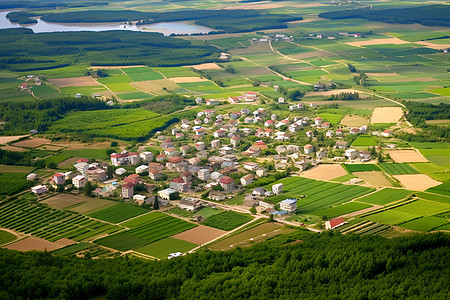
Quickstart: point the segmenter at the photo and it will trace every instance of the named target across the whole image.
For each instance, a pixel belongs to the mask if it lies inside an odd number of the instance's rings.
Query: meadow
[[[83,240],[107,233],[112,233],[120,229],[120,227],[97,221],[82,215],[70,212],[53,209],[48,206],[30,201],[17,200],[4,203],[0,206],[1,210],[0,217],[0,226],[36,236],[51,241],[55,241],[62,238],[72,239],[78,241]]]
[[[222,213],[214,215],[202,222],[202,225],[208,226],[222,230],[229,231],[246,223],[254,219],[250,215],[237,213],[231,211],[227,211]]]
[[[93,213],[89,214],[90,217],[94,218],[113,223],[119,223],[129,219],[149,212],[147,209],[139,207],[132,205],[121,203],[114,205]]]

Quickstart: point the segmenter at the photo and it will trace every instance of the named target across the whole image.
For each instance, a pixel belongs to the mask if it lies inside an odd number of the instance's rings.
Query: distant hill
[[[335,19],[360,18],[374,21],[378,21],[388,23],[394,23],[409,24],[418,23],[427,26],[450,26],[450,5],[429,5],[431,6],[426,6],[375,10],[367,8],[362,9],[328,12],[319,14],[320,18]]]

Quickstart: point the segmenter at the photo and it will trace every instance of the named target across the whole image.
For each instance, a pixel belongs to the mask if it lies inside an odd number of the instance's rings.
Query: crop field
[[[390,156],[396,163],[415,162],[427,162],[429,161],[417,152],[418,151],[412,150],[396,150],[394,151],[388,151],[388,152]]]
[[[359,202],[362,202],[377,205],[386,205],[386,204],[406,198],[408,195],[412,194],[412,191],[405,190],[401,189],[397,189],[385,188],[383,189],[371,194],[358,199]]]
[[[407,189],[419,191],[424,191],[430,188],[441,184],[441,182],[435,180],[428,176],[424,174],[405,174],[403,175],[393,175],[393,177],[397,179],[400,183],[401,185]]]
[[[198,246],[197,244],[191,243],[181,240],[169,237],[168,237],[155,242],[136,249],[135,251],[141,253],[145,254],[162,259],[167,258],[170,253],[179,252],[184,253]]]
[[[33,250],[42,251],[52,251],[63,247],[63,246],[40,238],[32,237],[27,237],[27,238],[20,240],[6,246],[5,247],[5,248],[13,250],[22,251],[29,251]]]
[[[79,243],[67,246],[63,248],[52,251],[52,254],[57,255],[62,255],[60,256],[67,255],[77,253],[77,252],[89,249],[89,248],[94,247],[94,245],[90,243],[82,242],[80,243]]]
[[[324,120],[328,122],[333,126],[338,125],[341,120],[343,116],[339,114],[329,113],[319,113],[318,115]]]
[[[69,210],[75,212],[83,214],[87,214],[92,213],[98,210],[104,209],[111,206],[117,205],[117,202],[109,200],[104,199],[96,198],[85,197],[85,201],[83,202],[79,205],[75,205],[71,207],[68,207]]]
[[[141,215],[150,211],[146,209],[132,205],[121,203],[117,203],[119,204],[114,205],[93,213],[89,214],[90,217],[102,220],[113,223],[119,223],[129,219]]]
[[[372,206],[370,205],[358,202],[350,202],[345,204],[344,204],[325,209],[313,211],[312,214],[319,216],[324,216],[328,219],[330,219],[343,215],[364,209],[370,208]]]
[[[57,90],[48,85],[42,85],[40,86],[35,86],[32,88],[33,94],[37,97],[41,99],[50,99],[60,97],[61,95]]]
[[[36,236],[49,241],[56,241],[62,238],[72,239],[78,241],[93,237],[102,234],[116,232],[120,227],[115,226],[91,219],[85,216],[79,214],[53,209],[48,206],[33,202],[20,200],[5,203],[0,206],[1,210],[0,217],[0,226]]]
[[[369,172],[357,172],[351,173],[366,182],[368,184],[375,187],[391,187],[393,186],[384,173],[380,171],[373,171]]]
[[[447,203],[445,204],[450,204],[450,196],[446,196],[441,194],[434,194],[426,192],[419,192],[415,194],[419,197],[419,198],[427,200],[432,200],[438,202]]]
[[[211,216],[222,213],[224,211],[223,210],[215,208],[213,208],[209,206],[203,206],[199,211],[193,212],[188,211],[177,207],[172,208],[164,212],[177,215],[181,217],[188,218],[195,216],[201,216],[205,218],[205,219],[210,217]]]
[[[433,201],[425,200],[418,200],[402,205],[380,212],[364,217],[365,219],[375,222],[392,225],[396,225],[401,224],[419,217],[426,216],[432,216],[432,215],[447,211],[450,209],[450,205]]]
[[[198,226],[183,232],[177,234],[171,237],[185,241],[199,245],[202,245],[227,233],[225,231],[201,225]]]
[[[331,180],[337,177],[339,177],[347,175],[347,173],[344,168],[343,169],[341,165],[335,164],[321,164],[313,168],[307,170],[302,173],[302,177],[311,178],[309,179],[326,180]]]
[[[165,238],[184,231],[188,230],[197,226],[196,224],[187,222],[158,212],[153,212],[121,224],[132,229],[95,241],[98,244],[121,251],[125,251],[138,248]]]
[[[124,93],[117,93],[116,96],[123,100],[129,100],[144,99],[148,99],[153,97],[154,95],[142,92],[138,91],[140,92]]]
[[[16,239],[16,236],[6,231],[0,229],[0,245],[2,245],[6,243],[10,242]]]
[[[374,234],[384,236],[382,237],[390,238],[399,235],[391,226],[370,221],[365,220],[361,221],[360,219],[356,219],[348,225],[341,226],[338,230],[343,234],[348,234],[350,233],[360,235]]]
[[[93,199],[89,197],[79,196],[68,194],[64,194],[62,193],[55,196],[49,198],[41,202],[42,203],[46,204],[53,208],[58,209],[64,209],[84,202]]]
[[[419,231],[428,231],[439,228],[439,227],[450,224],[448,221],[440,218],[432,217],[422,217],[417,219],[403,223],[403,224],[399,225],[400,227],[412,230]]]
[[[166,78],[181,77],[198,77],[198,74],[190,69],[191,68],[183,67],[156,67],[152,69],[156,70],[154,71],[161,72]]]
[[[410,165],[405,163],[401,164],[395,163],[380,163],[381,168],[387,173],[392,175],[407,174],[419,174],[420,172]]]
[[[96,148],[91,148],[93,149],[75,150],[65,150],[61,152],[47,158],[46,157],[46,162],[47,164],[53,162],[57,164],[58,164],[67,160],[70,158],[75,157],[85,158],[88,157],[92,159],[104,160],[108,158],[108,157],[105,152],[107,150],[103,148],[98,149]]]
[[[447,149],[420,149],[420,151],[429,161],[441,166],[448,168],[450,168],[450,151]]]
[[[251,216],[246,214],[242,214],[230,211],[227,211],[222,213],[212,216],[203,222],[202,221],[202,225],[208,226],[222,230],[229,231],[242,225],[252,220],[254,218]]]
[[[373,164],[343,164],[342,166],[350,172],[362,172],[377,171],[381,171],[379,167],[377,165]]]
[[[29,173],[35,170],[36,169],[35,167],[27,166],[6,165],[5,165],[0,165],[0,172],[5,173]]]
[[[376,146],[377,144],[377,138],[373,136],[358,136],[352,143],[351,145],[355,147],[359,147]]]
[[[428,192],[445,195],[450,196],[450,182],[446,182],[439,185],[426,190]]]
[[[51,142],[49,139],[41,138],[31,137],[17,142],[12,145],[16,146],[21,147],[33,148],[38,147]]]
[[[34,185],[34,183],[26,180],[27,173],[0,173],[0,195],[12,195],[24,190]]]
[[[352,127],[358,127],[369,124],[368,123],[368,119],[366,117],[355,115],[347,115],[341,120],[340,124],[345,126]]]

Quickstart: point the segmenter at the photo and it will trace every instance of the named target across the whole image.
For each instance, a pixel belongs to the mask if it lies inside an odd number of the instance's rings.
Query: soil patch
[[[62,238],[58,240],[53,243],[63,246],[61,247],[64,247],[70,245],[76,244],[77,242],[66,238]]]
[[[59,194],[55,196],[42,201],[42,203],[46,204],[54,208],[59,209],[64,209],[71,206],[91,200],[91,198],[90,198],[68,194]]]
[[[331,180],[348,174],[346,170],[339,165],[337,164],[321,164],[311,169],[304,172],[303,172],[301,176],[304,177],[312,179],[325,180]]]
[[[399,180],[402,185],[408,190],[423,191],[427,190],[427,189],[441,184],[441,182],[435,180],[424,174],[409,174],[407,175],[394,175],[395,178]]]
[[[194,228],[172,236],[172,237],[177,239],[182,240],[200,245],[202,245],[206,243],[227,233],[226,231],[221,230],[201,225]]]
[[[403,114],[403,110],[399,107],[376,107],[373,112],[372,114],[371,121],[373,123],[396,123],[402,118]]]
[[[396,151],[388,151],[388,152],[390,156],[396,163],[413,162],[428,162],[428,160],[415,150],[398,150]]]
[[[448,44],[436,44],[424,41],[415,42],[415,43],[418,44],[425,46],[425,47],[437,50],[445,49],[446,48],[450,48],[450,45]]]
[[[369,98],[370,96],[370,95],[362,93],[352,89],[340,89],[338,90],[334,90],[319,92],[309,92],[304,96],[327,96],[336,95],[342,93],[351,93],[358,92],[361,99],[362,98]]]
[[[137,82],[131,82],[130,85],[141,91],[148,92],[156,94],[167,94],[167,91],[163,90],[164,87],[168,90],[177,90],[182,88],[170,80],[168,79],[160,79],[158,80],[145,81]]]
[[[6,144],[13,141],[17,140],[24,137],[29,136],[27,135],[21,135],[19,136],[0,136],[0,144]]]
[[[33,148],[38,147],[51,142],[49,139],[41,138],[29,138],[15,143],[13,144],[14,146],[23,147]]]
[[[99,83],[91,77],[89,76],[82,76],[84,77],[63,78],[48,79],[49,82],[57,86],[58,87],[74,87],[89,86],[93,86],[102,85]]]
[[[203,63],[205,64],[201,64],[189,66],[186,66],[184,67],[191,68],[191,67],[197,70],[212,70],[216,69],[218,70],[223,69],[216,64],[214,63]]]
[[[369,124],[368,123],[368,119],[364,117],[356,115],[347,115],[341,120],[340,124],[345,126],[352,127],[358,127]]]
[[[48,250],[46,251],[52,251],[63,247],[63,246],[46,240],[35,237],[29,237],[14,243],[5,246],[5,248],[13,250],[24,251],[29,251],[33,250],[42,251]]]
[[[174,77],[169,79],[175,83],[185,83],[198,82],[209,81],[209,80],[205,78],[195,77]]]
[[[394,45],[405,44],[410,43],[397,38],[388,38],[384,39],[381,39],[365,40],[346,43],[346,44],[353,46],[361,46],[376,45],[389,44]]]
[[[392,187],[392,184],[388,181],[383,172],[379,171],[373,171],[369,172],[353,172],[352,174],[356,176],[364,181],[370,185],[378,187]]]
[[[21,152],[25,152],[29,150],[24,148],[19,147],[9,146],[4,146],[0,148],[0,149],[8,151]]]

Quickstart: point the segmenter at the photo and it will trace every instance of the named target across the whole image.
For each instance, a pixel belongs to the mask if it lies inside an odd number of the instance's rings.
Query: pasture
[[[222,213],[214,215],[202,222],[202,225],[208,226],[222,230],[229,231],[242,225],[252,220],[253,218],[252,216],[245,214],[238,213],[230,211],[227,211]]]
[[[18,200],[5,203],[0,206],[1,210],[0,217],[0,226],[35,236],[52,242],[64,238],[79,241],[107,233],[111,233],[117,231],[119,227],[94,220],[79,214],[53,209],[48,206],[30,201]]]
[[[387,173],[392,175],[409,174],[419,174],[420,172],[410,165],[405,163],[404,164],[392,163],[380,163],[381,168]]]
[[[357,202],[350,202],[344,204],[325,209],[319,210],[317,210],[311,213],[311,214],[327,218],[325,219],[330,219],[350,213],[365,209],[372,207],[371,205],[363,203]]]
[[[321,164],[313,168],[307,170],[302,173],[302,177],[311,178],[309,179],[327,180],[331,180],[342,176],[347,175],[347,173],[344,168],[343,169],[340,165],[334,164]]]
[[[89,214],[90,217],[113,223],[119,223],[129,219],[149,212],[149,210],[144,208],[135,206],[130,204],[118,203],[118,204],[104,208],[93,213]]]
[[[402,189],[397,189],[385,188],[383,189],[371,194],[358,199],[359,202],[362,202],[370,204],[379,205],[385,205],[405,198],[409,195],[413,193],[410,191]]]
[[[374,190],[367,187],[348,185],[330,182],[320,181],[299,177],[290,177],[279,180],[273,184],[284,183],[284,190],[283,194],[273,196],[266,198],[265,202],[276,203],[287,198],[291,198],[296,199],[304,195],[305,197],[299,199],[297,203],[298,206],[297,213],[303,214],[312,212],[316,210],[327,208],[347,202],[353,199],[364,195]],[[272,184],[264,187],[266,190],[271,188]]]
[[[193,248],[197,247],[197,244],[191,243],[178,239],[168,237],[155,242],[136,249],[135,251],[144,254],[159,258],[160,259],[167,258],[170,253],[180,252],[183,253],[187,252]]]

